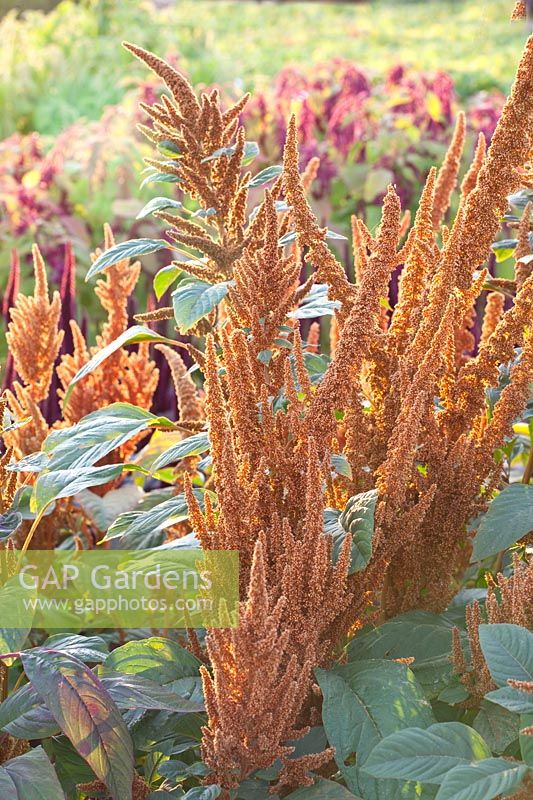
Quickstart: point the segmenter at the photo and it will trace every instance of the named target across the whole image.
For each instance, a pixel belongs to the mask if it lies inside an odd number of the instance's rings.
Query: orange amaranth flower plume
[[[35,279],[35,287],[33,296],[18,295],[15,304],[10,310],[11,319],[6,336],[7,343],[14,361],[16,371],[27,388],[27,392],[33,401],[37,403],[47,398],[57,356],[63,339],[63,331],[57,330],[61,311],[61,303],[59,293],[55,291],[50,302],[45,265],[38,246],[34,245],[32,250]]]

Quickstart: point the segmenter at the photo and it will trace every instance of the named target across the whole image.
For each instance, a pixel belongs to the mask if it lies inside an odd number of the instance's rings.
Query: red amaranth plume
[[[65,244],[64,260],[60,285],[61,308],[60,327],[65,333],[61,350],[61,354],[73,352],[74,346],[70,324],[70,320],[77,319],[76,306],[76,261],[72,243],[68,240]]]
[[[10,319],[9,314],[9,310],[14,304],[16,297],[19,292],[20,280],[20,262],[17,250],[12,248],[10,262],[10,269],[7,286],[2,301],[2,314],[6,328]],[[12,353],[8,350],[2,388],[10,388],[16,377]]]

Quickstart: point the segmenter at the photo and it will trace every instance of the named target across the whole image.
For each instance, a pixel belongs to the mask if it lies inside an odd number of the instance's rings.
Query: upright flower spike
[[[533,203],[529,202],[524,209],[523,214],[518,229],[518,243],[515,252],[515,276],[517,291],[521,288],[526,280],[533,272],[533,255],[530,240],[530,232],[532,227]]]
[[[291,116],[288,127],[284,152],[284,171],[283,176],[284,186],[288,201],[292,208],[292,212],[295,222],[298,241],[301,248],[310,248],[305,258],[315,266],[317,282],[326,282],[331,286],[331,297],[349,305],[354,293],[353,287],[349,282],[343,268],[328,247],[325,240],[326,230],[320,228],[307,200],[299,168],[299,158],[297,142],[297,132],[295,116]]]
[[[10,312],[11,317],[6,338],[16,371],[26,386],[29,395],[36,404],[47,397],[53,374],[55,362],[60,349],[64,333],[58,330],[61,307],[59,292],[54,292],[51,302],[49,296],[45,265],[38,247],[34,245],[32,250],[35,279],[35,287],[33,296],[18,295],[15,304]]]
[[[461,186],[461,204],[464,204],[470,193],[476,186],[478,175],[485,158],[487,146],[484,134],[480,131],[478,138],[473,160],[463,179]]]
[[[196,386],[190,375],[182,358],[177,352],[167,345],[160,344],[155,346],[164,356],[169,365],[177,399],[179,416],[178,417],[180,422],[198,422],[204,418],[203,405],[199,397]]]
[[[306,423],[310,434],[327,446],[335,432],[336,424],[334,418],[335,409],[343,407],[349,395],[351,374],[358,375],[373,340],[380,336],[380,301],[388,294],[388,284],[396,263],[397,249],[399,240],[401,208],[399,198],[391,185],[385,198],[379,235],[367,269],[362,274],[350,312],[343,327],[341,337],[335,351],[335,355],[314,397]]]
[[[512,89],[492,139],[490,148],[478,174],[476,186],[469,194],[465,204],[465,228],[459,268],[477,269],[483,263],[498,232],[501,218],[507,207],[507,197],[520,186],[519,169],[526,163],[530,149],[530,132],[533,126],[533,35],[527,41]]]
[[[487,297],[482,326],[481,337],[480,341],[482,345],[486,344],[496,329],[501,320],[504,310],[504,303],[505,299],[503,294],[499,292],[490,292]]]
[[[245,144],[244,131],[239,126],[239,116],[248,99],[248,95],[243,96],[233,107],[223,112],[217,90],[202,94],[198,100],[188,81],[175,69],[154,55],[134,45],[125,44],[126,48],[151,68],[167,85],[171,92],[171,98],[164,95],[160,104],[142,106],[153,122],[153,130],[142,129],[154,143],[169,141],[180,157],[168,160],[148,159],[147,163],[155,169],[173,177],[183,191],[199,202],[206,215],[200,224],[163,212],[156,214],[171,225],[169,235],[174,241],[203,253],[205,258],[201,278],[216,282],[231,276],[234,262],[242,255],[245,244],[251,243],[246,234],[246,208],[250,175],[241,173]]]
[[[437,177],[435,191],[432,217],[434,229],[438,231],[450,206],[451,198],[456,186],[463,152],[466,132],[466,119],[464,113],[460,112],[458,116],[455,129],[451,143]]]

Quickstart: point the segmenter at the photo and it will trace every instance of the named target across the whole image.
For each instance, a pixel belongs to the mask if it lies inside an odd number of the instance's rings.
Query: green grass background
[[[145,0],[87,0],[76,5],[67,0],[46,16],[39,12],[8,13],[0,24],[0,137],[17,130],[55,134],[80,117],[97,119],[106,105],[118,102],[132,82],[146,73],[119,45],[125,38],[162,54],[177,53],[194,83],[237,82],[247,89],[268,82],[284,65],[295,64],[305,68],[335,56],[346,57],[377,73],[394,63],[403,62],[425,70],[445,69],[453,75],[462,98],[482,89],[509,88],[526,35],[525,25],[508,22],[515,0],[381,0],[359,3],[260,3],[217,0],[178,0],[161,10]]]

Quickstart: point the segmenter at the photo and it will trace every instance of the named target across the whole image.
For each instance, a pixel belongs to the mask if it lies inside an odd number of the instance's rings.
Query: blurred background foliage
[[[110,221],[118,240],[156,234],[153,223],[134,218],[149,198],[176,190],[164,184],[139,188],[144,157],[150,151],[135,129],[143,117],[137,106],[140,99],[150,99],[161,89],[119,44],[128,39],[177,63],[197,87],[219,86],[227,103],[245,90],[255,91],[245,118],[249,137],[261,146],[261,166],[279,163],[288,113],[298,112],[304,163],[315,154],[321,156],[321,170],[314,191],[316,207],[340,232],[348,233],[349,214],[357,212],[373,227],[379,218],[379,206],[388,181],[396,182],[406,208],[413,205],[430,166],[442,158],[458,108],[467,110],[469,133],[468,156],[481,129],[490,139],[527,33],[524,25],[508,23],[513,0],[376,0],[372,2],[227,2],[220,0],[64,0],[47,13],[4,2],[0,32],[0,280],[5,294],[13,248],[20,253],[23,288],[31,284],[29,256],[32,241],[38,241],[49,266],[52,283],[61,287],[65,242],[72,241],[78,262],[78,310],[90,328],[99,311],[90,288],[82,283],[91,250],[101,242],[103,222]],[[146,301],[154,271],[163,264],[155,256],[144,259]],[[349,247],[341,245],[340,255],[350,264]],[[4,315],[10,302],[4,296]]]
[[[373,70],[383,70],[399,61],[424,70],[442,69],[453,75],[460,98],[485,88],[507,90],[524,37],[523,26],[509,26],[510,0],[424,0],[417,2],[390,0],[356,3],[265,3],[198,0],[165,1],[160,8],[150,0],[94,0],[78,3],[62,2],[48,15],[33,11],[17,12],[25,3],[14,4],[0,24],[0,105],[2,109],[2,137],[16,130],[56,134],[80,117],[96,120],[106,105],[119,102],[128,86],[145,72],[118,45],[125,38],[146,48],[177,55],[194,83],[237,82],[248,89],[265,83],[287,64],[308,66],[340,55]]]

